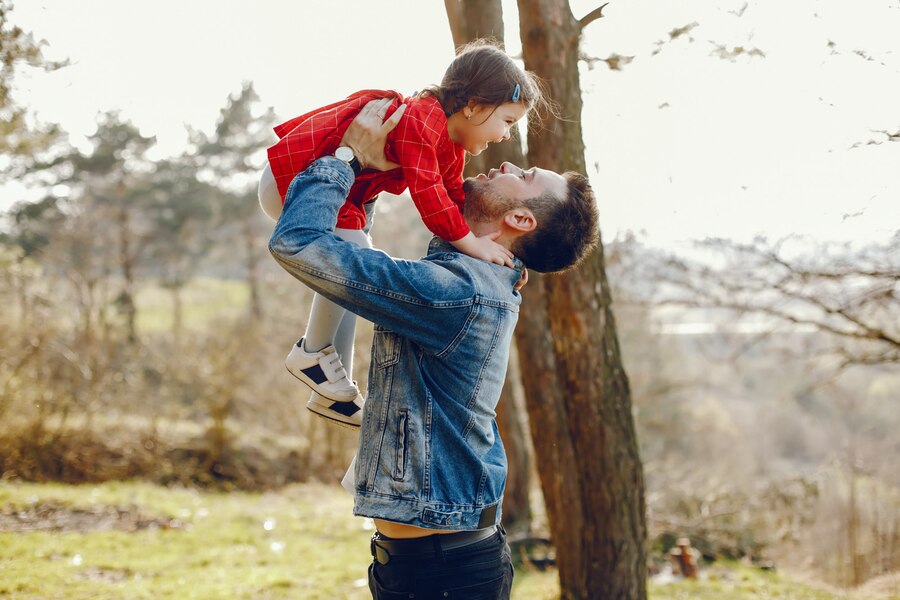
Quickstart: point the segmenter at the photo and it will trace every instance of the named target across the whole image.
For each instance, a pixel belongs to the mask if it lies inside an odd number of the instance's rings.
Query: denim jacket
[[[368,388],[356,464],[354,514],[427,528],[460,530],[482,528],[498,523],[507,470],[506,457],[494,417],[507,367],[510,345],[521,297],[514,289],[524,265],[515,258],[516,269],[484,262],[461,253],[445,241],[434,238],[427,257],[414,261],[395,259],[381,251],[355,246],[331,234],[339,211],[354,180],[352,169],[338,159],[324,156],[298,175],[288,189],[284,210],[268,245],[273,256],[289,273],[320,294],[375,324]]]

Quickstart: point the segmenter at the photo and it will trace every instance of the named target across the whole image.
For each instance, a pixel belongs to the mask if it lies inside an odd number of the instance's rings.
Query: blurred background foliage
[[[44,193],[40,201],[15,203],[2,217],[0,254],[0,476],[4,480],[79,483],[138,478],[157,483],[244,490],[272,489],[294,482],[337,482],[354,454],[355,435],[310,418],[303,408],[307,393],[282,367],[283,355],[305,326],[311,294],[267,259],[266,241],[272,225],[256,207],[254,176],[261,166],[276,116],[260,104],[250,82],[225,99],[214,133],[192,132],[189,151],[157,162],[145,157],[155,140],[113,111],[100,116],[88,152],[73,148],[57,125],[36,123],[14,99],[6,82],[14,68],[58,69],[64,65],[43,60],[38,42],[8,22],[9,3],[0,2],[2,49],[2,177],[21,179]],[[706,241],[682,256],[647,248],[636,235],[612,240],[606,250],[620,339],[631,384],[647,484],[651,536],[658,568],[676,536],[688,535],[705,557],[773,561],[835,584],[853,585],[900,568],[900,434],[900,301],[900,233],[888,242],[869,246],[828,244],[814,240]],[[429,240],[408,198],[381,198],[373,234],[376,246],[395,256],[416,258]],[[366,381],[371,325],[360,324],[354,378]],[[530,531],[543,529],[537,485]]]

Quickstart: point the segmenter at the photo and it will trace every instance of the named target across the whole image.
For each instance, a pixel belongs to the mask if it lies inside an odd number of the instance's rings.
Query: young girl
[[[345,99],[295,118],[274,129],[281,140],[268,150],[269,164],[263,172],[259,188],[260,203],[266,214],[277,221],[290,182],[315,159],[330,154],[350,163],[357,176],[338,218],[335,234],[354,243],[371,247],[368,232],[375,196],[382,191],[398,194],[408,188],[427,228],[469,256],[512,267],[510,251],[487,237],[475,237],[463,218],[464,194],[462,176],[465,154],[478,155],[491,143],[509,139],[509,129],[536,105],[544,102],[536,77],[517,66],[503,50],[481,40],[463,47],[444,74],[441,85],[407,98],[391,91],[363,90]],[[353,428],[360,427],[363,401],[356,383],[350,379],[356,316],[316,294],[304,336],[293,346],[285,361],[288,371],[314,390],[307,406],[311,411],[336,423]],[[351,149],[338,146],[349,124],[370,100],[394,96],[386,113],[388,117],[403,103],[406,111],[389,137],[384,151],[389,160],[401,166],[390,171],[360,171]]]

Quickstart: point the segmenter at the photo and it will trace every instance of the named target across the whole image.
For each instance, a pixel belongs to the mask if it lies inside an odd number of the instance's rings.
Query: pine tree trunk
[[[532,278],[523,293],[525,299],[516,333],[536,457],[554,542],[563,598],[596,599],[637,599],[646,598],[646,530],[644,488],[627,378],[622,365],[601,248],[577,270],[567,274]],[[582,107],[578,63],[580,25],[572,15],[567,3],[561,0],[518,0],[525,66],[548,82],[550,96],[559,106],[562,119],[546,122],[544,130],[531,130],[528,140],[529,164],[558,171],[573,170],[585,173],[584,150],[580,120]]]
[[[531,486],[531,454],[520,412],[524,407],[524,401],[515,397],[514,390],[518,387],[518,369],[511,365],[498,405],[498,424],[508,459],[508,474],[503,504],[503,523],[509,531],[529,531],[531,524],[529,494]],[[444,0],[454,44],[459,47],[473,40],[486,37],[493,38],[502,45],[504,38],[501,1],[497,0]],[[480,156],[468,158],[465,170],[465,176],[473,176],[506,161],[519,165],[524,164],[520,138],[516,133],[509,141],[498,144],[491,144]]]
[[[259,250],[260,245],[257,238],[254,234],[253,223],[253,217],[245,217],[242,226],[244,241],[246,261],[246,281],[249,288],[250,296],[250,314],[255,320],[259,320],[262,316],[263,312],[259,288],[258,274]]]
[[[136,323],[137,310],[134,298],[135,283],[134,278],[134,262],[131,249],[130,213],[131,207],[126,207],[124,201],[119,208],[117,217],[119,240],[119,261],[123,278],[123,289],[118,299],[120,310],[125,313],[126,323],[126,333],[128,342],[135,345],[137,341]]]
[[[181,334],[183,327],[183,301],[181,293],[182,287],[181,283],[176,283],[171,286],[170,291],[172,302],[172,337],[177,343],[181,338]]]

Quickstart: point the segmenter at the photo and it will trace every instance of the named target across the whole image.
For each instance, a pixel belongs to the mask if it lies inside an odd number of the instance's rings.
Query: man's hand
[[[528,273],[527,269],[523,269],[522,274],[519,280],[514,286],[514,291],[519,291],[527,284],[528,278]]]
[[[394,129],[404,113],[406,108],[405,104],[400,105],[394,113],[385,122],[384,117],[388,108],[393,100],[393,96],[368,102],[347,129],[341,141],[341,145],[349,146],[353,151],[362,168],[368,168],[383,171],[390,170],[401,166],[386,159],[384,149],[388,133]]]

